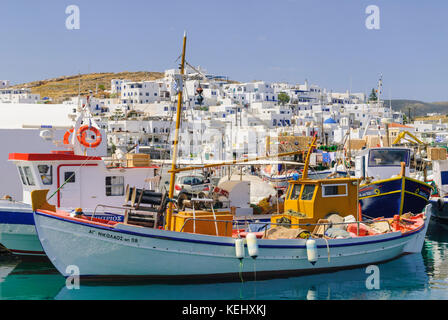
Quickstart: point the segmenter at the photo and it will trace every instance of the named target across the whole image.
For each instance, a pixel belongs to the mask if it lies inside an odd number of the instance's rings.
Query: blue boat
[[[386,148],[381,147],[377,148],[366,149],[356,160],[356,176],[372,182],[360,186],[359,193],[359,200],[363,217],[369,218],[388,217],[395,215],[400,215],[409,212],[416,214],[421,213],[427,204],[432,192],[433,187],[425,182],[418,180],[409,177],[410,165],[410,148]]]
[[[432,187],[424,182],[403,176],[405,177],[397,177],[389,179],[377,181],[374,183],[360,186],[359,195],[359,201],[361,205],[361,211],[363,216],[369,218],[390,217],[396,214],[400,215],[404,213],[411,212],[416,214],[422,212],[427,204],[432,191]]]

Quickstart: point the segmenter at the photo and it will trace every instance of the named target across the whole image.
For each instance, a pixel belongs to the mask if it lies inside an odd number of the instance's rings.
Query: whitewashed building
[[[0,89],[6,88],[10,86],[10,81],[8,80],[0,80]]]
[[[40,94],[31,94],[31,89],[27,88],[18,89],[10,88],[4,88],[0,90],[0,103],[26,104],[32,104],[40,102]]]

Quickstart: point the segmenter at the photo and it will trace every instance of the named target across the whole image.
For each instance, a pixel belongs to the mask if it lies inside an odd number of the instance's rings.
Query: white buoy
[[[258,255],[258,247],[256,235],[253,233],[248,233],[246,236],[246,241],[249,255],[253,258],[256,258]]]
[[[306,243],[308,261],[314,265],[317,261],[317,250],[316,241],[312,239],[308,239]]]
[[[239,238],[237,239],[235,239],[235,253],[237,258],[240,259],[244,258],[245,253],[244,250],[244,240]]]

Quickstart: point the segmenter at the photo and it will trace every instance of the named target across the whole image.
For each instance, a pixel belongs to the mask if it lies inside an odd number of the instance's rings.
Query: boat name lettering
[[[129,237],[131,238],[126,237],[121,236],[123,235],[116,235],[104,232],[98,231],[96,233],[99,237],[109,238],[107,239],[113,239],[119,241],[135,243],[138,243],[138,239],[137,238]],[[94,230],[89,230],[90,235],[91,234],[95,234],[95,232]]]
[[[363,190],[359,192],[359,196],[361,197],[365,197],[378,194],[380,193],[376,193],[374,189],[370,189],[372,190]],[[377,188],[376,190],[378,190]]]

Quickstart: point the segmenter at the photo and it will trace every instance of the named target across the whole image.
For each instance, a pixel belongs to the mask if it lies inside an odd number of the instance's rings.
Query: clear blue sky
[[[239,81],[263,80],[301,83],[305,80],[336,91],[344,91],[350,88],[355,92],[365,92],[376,86],[379,74],[383,74],[383,98],[403,98],[429,101],[448,101],[448,0],[421,1],[413,0],[315,0],[311,1],[287,0],[266,1],[262,0],[185,0],[181,1],[121,0],[68,0],[2,0],[0,15],[1,44],[0,55],[0,79],[11,79],[14,84],[58,76],[92,72],[146,71],[161,71],[177,66],[174,62],[180,53],[183,30],[188,34],[187,59],[191,64],[204,66],[210,73],[223,74]],[[80,30],[65,29],[66,7],[72,3],[80,7]],[[365,27],[366,7],[373,4],[380,8],[380,30],[369,30]]]

